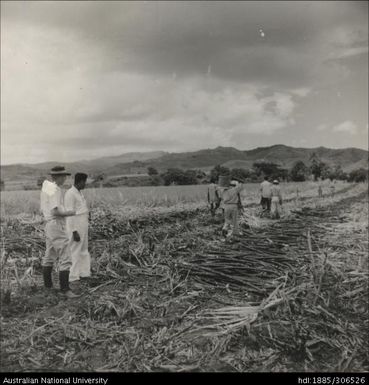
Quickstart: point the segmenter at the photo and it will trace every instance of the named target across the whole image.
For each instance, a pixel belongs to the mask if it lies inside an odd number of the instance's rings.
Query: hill
[[[308,165],[313,152],[324,162],[330,165],[341,165],[345,172],[353,169],[363,167],[368,169],[368,151],[354,148],[340,149],[330,149],[322,147],[314,148],[310,149],[306,148],[296,148],[283,145],[276,145],[268,147],[262,147],[247,151],[243,151],[230,147],[220,147],[193,152],[181,153],[170,153],[156,159],[140,162],[120,164],[113,167],[107,170],[107,174],[124,173],[128,173],[134,171],[145,170],[149,165],[161,171],[171,168],[176,168],[189,169],[196,168],[205,170],[213,167],[218,164],[231,168],[251,168],[253,163],[259,161],[264,161],[276,163],[285,168],[291,168],[296,161],[301,160]]]
[[[83,160],[76,162],[69,162],[71,163],[53,161],[34,164],[18,164],[1,166],[1,179],[6,181],[13,180],[18,178],[33,179],[46,175],[52,167],[62,163],[70,173],[83,172],[91,175],[101,173],[105,173],[109,168],[119,164],[141,161],[145,161],[149,159],[156,159],[166,154],[166,152],[160,151],[150,152],[141,153],[137,152],[133,153],[126,153],[118,156],[104,157],[88,160]]]
[[[244,151],[229,147],[218,147],[214,149],[206,149],[194,152],[170,153],[163,152],[129,153],[118,156],[106,157],[70,163],[62,163],[73,173],[79,171],[94,175],[101,173],[112,176],[135,174],[145,174],[148,167],[153,167],[160,171],[164,171],[169,168],[196,169],[208,170],[216,165],[220,164],[230,168],[251,168],[253,163],[259,161],[265,161],[277,163],[284,168],[291,168],[296,161],[300,160],[308,165],[313,152],[324,162],[330,165],[341,165],[344,171],[348,172],[361,167],[368,169],[368,151],[356,148],[332,149],[323,147],[313,148],[296,148],[279,144],[273,146],[256,148],[252,150]],[[21,164],[1,166],[1,177],[5,182],[22,180],[33,181],[41,176],[45,176],[50,169],[59,162],[47,162],[38,164]]]

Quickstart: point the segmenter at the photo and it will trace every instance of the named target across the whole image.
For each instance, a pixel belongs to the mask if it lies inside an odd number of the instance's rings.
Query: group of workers
[[[52,273],[55,264],[58,264],[60,292],[65,298],[74,298],[79,296],[71,288],[70,283],[77,283],[91,277],[91,260],[88,248],[88,241],[89,209],[82,191],[85,187],[88,175],[84,173],[76,173],[74,177],[74,185],[63,194],[62,187],[70,173],[62,166],[55,166],[49,173],[51,180],[44,180],[41,191],[41,209],[45,223],[46,250],[42,260],[43,278],[45,288],[49,291],[53,289]],[[216,185],[213,180],[208,189],[208,199],[211,215],[215,216],[216,211],[221,208],[224,218],[224,224],[222,228],[222,233],[228,240],[234,235],[240,235],[239,222],[239,212],[243,210],[240,194],[245,186],[242,180],[229,180],[221,186]],[[271,218],[280,218],[282,198],[278,180],[270,182],[266,176],[260,186],[261,202],[263,213],[270,213]]]
[[[245,186],[241,180],[232,180],[227,182],[225,186],[216,185],[214,180],[212,180],[208,188],[208,201],[210,208],[211,215],[214,216],[218,208],[221,208],[224,218],[224,224],[222,230],[223,235],[227,238],[231,238],[234,235],[240,235],[239,224],[239,212],[243,210],[240,194]],[[278,180],[274,180],[272,184],[266,176],[260,186],[261,204],[263,210],[262,214],[270,214],[270,218],[280,219],[282,202],[282,195]]]

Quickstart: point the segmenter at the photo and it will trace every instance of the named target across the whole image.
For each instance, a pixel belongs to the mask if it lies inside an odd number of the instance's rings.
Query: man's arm
[[[74,199],[73,195],[67,192],[66,192],[64,201],[66,210],[61,209],[60,199],[57,203],[57,207],[53,210],[56,210],[54,215],[65,217],[72,216],[76,214],[75,206],[74,203]]]
[[[57,206],[52,210],[52,214],[56,216],[65,217],[74,216],[76,214],[75,211],[68,210],[64,210]]]
[[[76,212],[76,204],[74,195],[70,192],[65,193],[65,207],[67,210],[67,212]],[[76,228],[74,218],[70,218],[69,221],[69,225],[72,231],[74,241],[79,242],[80,240],[80,236]]]

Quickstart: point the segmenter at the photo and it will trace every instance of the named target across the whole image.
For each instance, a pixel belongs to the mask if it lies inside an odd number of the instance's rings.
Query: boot
[[[47,289],[51,289],[53,288],[52,277],[52,271],[53,267],[51,266],[43,266],[42,269],[43,275],[44,287]]]
[[[60,271],[59,274],[59,278],[60,284],[61,294],[67,298],[75,298],[79,297],[78,295],[72,292],[69,286],[69,270],[65,271]]]

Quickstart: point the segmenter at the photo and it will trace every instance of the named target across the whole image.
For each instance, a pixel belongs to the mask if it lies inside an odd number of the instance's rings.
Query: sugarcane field
[[[92,267],[91,279],[79,287],[80,298],[64,300],[55,293],[45,293],[42,282],[41,259],[45,251],[42,218],[34,213],[30,202],[37,203],[37,196],[31,192],[2,192],[1,253],[1,362],[3,371],[113,371],[136,372],[229,371],[233,372],[298,371],[368,371],[368,185],[364,183],[339,183],[333,196],[329,193],[318,198],[313,181],[304,194],[296,195],[296,183],[281,183],[286,191],[281,218],[276,220],[261,216],[257,193],[252,194],[253,184],[247,185],[242,194],[243,211],[240,217],[240,234],[227,243],[221,234],[223,222],[221,211],[211,216],[204,197],[204,186],[192,186],[193,199],[175,199],[175,188],[168,188],[172,198],[155,204],[155,188],[151,188],[151,197],[147,196],[147,207],[140,196],[136,211],[134,205],[109,202],[109,190],[86,190],[85,195],[92,202],[89,239]],[[25,211],[11,213],[12,205],[17,198]],[[124,188],[114,192],[124,196]]]
[[[200,376],[202,383],[229,380],[238,384],[331,385],[369,385],[369,201],[368,50],[369,2],[361,0],[270,1],[266,0],[167,1],[87,0],[80,1],[1,0],[0,206],[0,385],[130,385],[142,380],[190,382]]]

